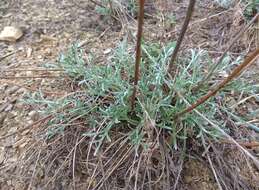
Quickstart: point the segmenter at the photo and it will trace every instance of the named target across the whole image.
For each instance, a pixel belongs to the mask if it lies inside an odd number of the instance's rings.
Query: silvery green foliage
[[[229,8],[234,4],[235,0],[214,0],[218,5],[224,8],[228,9]]]

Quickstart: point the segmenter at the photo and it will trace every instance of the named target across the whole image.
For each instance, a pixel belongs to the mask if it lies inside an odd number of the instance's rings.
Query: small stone
[[[3,41],[14,42],[23,36],[23,33],[21,29],[16,27],[8,26],[6,26],[0,34],[0,41]]]
[[[190,176],[186,175],[185,177],[184,175],[184,179],[185,183],[189,184],[189,182],[190,184],[193,180],[192,176]]]
[[[33,76],[33,72],[31,71],[26,71],[26,76]]]
[[[27,125],[31,125],[35,122],[33,120],[29,120],[28,122],[27,120]]]
[[[11,186],[12,185],[12,181],[10,180],[8,180],[7,183],[8,186]]]
[[[42,59],[43,57],[44,56],[40,55],[36,57],[39,59]]]
[[[37,176],[41,179],[45,176],[45,172],[44,172],[43,168],[39,168],[38,171]]]
[[[19,88],[18,86],[14,86],[12,87],[11,87],[6,90],[6,94],[9,95],[11,95],[16,92]]]
[[[7,112],[11,111],[13,108],[13,104],[9,104],[5,109],[4,111]]]
[[[110,53],[112,51],[109,47],[109,49],[106,49],[104,52],[105,55]]]
[[[47,48],[45,51],[45,55],[47,56],[51,56],[53,52],[50,48]]]
[[[39,113],[36,111],[34,110],[30,112],[29,113],[28,115],[32,121],[37,121],[39,118]]]
[[[22,94],[26,92],[26,89],[22,88],[21,88],[15,93],[20,94]]]

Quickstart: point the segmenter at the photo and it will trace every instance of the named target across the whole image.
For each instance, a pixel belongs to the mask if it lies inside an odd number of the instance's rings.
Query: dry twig
[[[184,110],[177,114],[176,114],[175,118],[178,118],[183,115],[189,112],[190,112],[197,107],[202,104],[211,97],[213,96],[220,90],[228,83],[231,81],[241,73],[243,69],[252,63],[256,59],[259,54],[259,49],[257,49],[249,56],[243,61],[243,63],[236,67],[230,75],[224,80],[213,90],[209,92],[204,96],[197,100],[196,103],[195,103],[188,107]]]
[[[143,28],[144,16],[144,8],[145,0],[141,0],[139,1],[140,5],[139,8],[138,25],[137,42],[136,49],[136,53],[135,70],[134,82],[134,86],[131,102],[131,110],[133,111],[135,106],[135,102],[137,91],[137,87],[140,75],[140,71],[141,53],[141,41]]]
[[[187,30],[191,17],[193,13],[194,8],[196,0],[190,0],[189,3],[188,9],[186,15],[183,26],[182,26],[181,30],[180,35],[177,41],[176,46],[173,53],[171,57],[170,63],[168,69],[168,73],[172,75],[175,69],[174,70],[174,65],[177,55],[177,54],[179,50],[183,39]]]
[[[219,59],[217,63],[213,65],[213,66],[205,78],[197,84],[197,86],[192,89],[196,91],[202,87],[205,82],[209,80],[216,69],[218,67],[225,57],[227,53],[233,45],[233,44],[237,42],[237,41],[249,28],[259,17],[259,13],[256,15],[255,15],[253,19],[243,28],[237,32],[235,36],[230,42],[228,46],[224,52]]]

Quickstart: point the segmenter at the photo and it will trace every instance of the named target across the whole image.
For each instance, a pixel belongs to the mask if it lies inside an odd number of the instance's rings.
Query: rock
[[[46,48],[45,51],[45,56],[51,56],[53,52],[51,49],[52,48]]]
[[[19,88],[21,89],[17,90],[16,94],[24,94],[26,91],[27,90],[23,88]]]
[[[11,111],[13,108],[13,104],[9,104],[5,109],[4,111],[7,112]]]
[[[37,57],[38,59],[42,59],[44,57],[42,55],[38,55]]]
[[[37,121],[39,118],[39,113],[36,111],[34,110],[30,112],[29,113],[28,115],[32,121]]]
[[[105,50],[104,53],[105,55],[110,53],[112,50],[109,48]]]
[[[10,180],[8,180],[7,183],[8,186],[11,186],[12,185],[12,181]]]
[[[32,120],[28,120],[27,123],[27,125],[33,125],[34,121]]]
[[[16,86],[12,86],[14,87],[9,88],[6,90],[6,94],[9,96],[16,92],[20,87]]]
[[[193,177],[191,176],[185,175],[184,178],[184,182],[188,184],[192,182],[193,181]]]
[[[23,33],[21,29],[16,27],[8,26],[6,26],[0,34],[0,41],[3,41],[14,42],[23,36]]]
[[[26,71],[26,76],[33,76],[33,72],[31,71]]]

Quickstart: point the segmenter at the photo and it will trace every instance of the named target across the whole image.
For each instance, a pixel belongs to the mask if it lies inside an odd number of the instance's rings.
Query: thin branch
[[[137,91],[137,87],[139,79],[140,71],[141,53],[141,41],[143,29],[144,15],[144,8],[145,0],[139,0],[139,4],[140,4],[139,8],[138,25],[137,42],[136,49],[136,53],[135,70],[134,82],[134,86],[131,102],[131,110],[133,111],[135,106],[135,102]]]
[[[196,103],[193,104],[177,114],[176,114],[175,118],[178,118],[183,115],[189,112],[190,112],[197,107],[202,104],[206,101],[211,97],[213,96],[220,90],[228,83],[231,81],[241,73],[244,68],[253,63],[259,54],[259,48],[258,48],[249,56],[243,61],[243,63],[236,67],[229,76],[225,79],[213,90],[209,92],[204,96],[197,100]]]
[[[220,12],[216,14],[211,15],[205,18],[203,18],[191,23],[190,25],[189,23],[189,29],[196,25],[206,21],[212,18],[217,17],[228,12],[233,11],[233,9],[228,9],[228,10]],[[168,32],[163,36],[172,36],[172,34],[173,34],[180,31],[180,29],[175,29],[175,30]]]
[[[224,135],[227,139],[228,140],[234,144],[235,145],[250,158],[252,159],[254,163],[258,170],[259,168],[259,160],[248,151],[235,140],[220,127],[216,124],[211,121],[202,114],[196,109],[195,108],[193,109],[196,114],[197,114],[206,121],[215,129],[216,129]],[[176,90],[177,95],[189,106],[190,106],[190,104],[183,96],[182,94],[177,91]]]
[[[237,42],[237,41],[249,28],[259,17],[259,13],[254,16],[254,17],[246,26],[238,31],[235,36],[229,44],[225,51],[224,52],[219,59],[217,63],[213,65],[213,66],[207,75],[202,81],[198,82],[197,86],[196,86],[192,89],[196,91],[201,88],[205,82],[209,80],[216,69],[221,63],[225,57],[227,53],[233,45],[233,44]]]
[[[182,26],[179,38],[178,38],[176,46],[172,55],[168,69],[168,73],[172,74],[174,70],[174,63],[175,61],[179,50],[183,39],[187,30],[191,17],[193,13],[196,0],[190,0],[189,3],[188,9],[186,15],[183,26]]]

